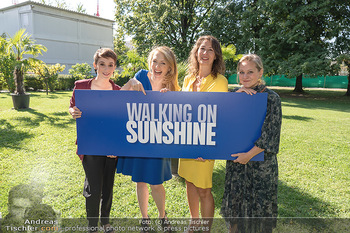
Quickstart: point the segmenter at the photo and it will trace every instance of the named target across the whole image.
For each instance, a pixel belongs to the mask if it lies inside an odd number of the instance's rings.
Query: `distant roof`
[[[0,11],[4,11],[15,8],[21,7],[27,5],[36,5],[49,8],[55,9],[68,12],[72,12],[73,13],[82,15],[92,17],[99,19],[105,20],[113,22],[115,22],[116,21],[104,18],[89,14],[83,13],[68,9],[57,7],[40,3],[33,1],[30,0],[20,3],[9,6],[8,7],[0,8]]]

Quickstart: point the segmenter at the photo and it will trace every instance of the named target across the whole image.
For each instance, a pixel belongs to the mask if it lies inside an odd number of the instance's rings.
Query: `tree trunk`
[[[302,74],[298,75],[300,76],[297,76],[296,80],[295,89],[292,91],[298,93],[302,93],[304,92],[302,82]]]
[[[48,80],[45,76],[44,79],[46,81],[44,81],[46,88],[46,95],[48,95],[48,91],[49,87],[48,84]]]
[[[346,96],[350,96],[350,72],[348,75],[348,84],[347,91],[345,95]]]
[[[21,66],[19,67],[15,67],[14,74],[14,79],[16,88],[15,90],[15,94],[24,94],[25,92],[24,87],[24,83],[23,79],[24,81],[23,74],[24,76],[23,71]]]

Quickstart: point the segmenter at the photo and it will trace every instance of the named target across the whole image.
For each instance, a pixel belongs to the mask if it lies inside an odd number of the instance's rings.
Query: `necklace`
[[[199,84],[201,84],[202,80],[206,77],[203,77],[197,76],[196,79]]]

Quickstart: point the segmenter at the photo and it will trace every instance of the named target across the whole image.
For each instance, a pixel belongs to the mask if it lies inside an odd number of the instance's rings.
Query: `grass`
[[[275,89],[280,95],[282,99],[283,120],[280,149],[278,156],[279,164],[279,217],[350,218],[350,112],[350,98],[344,96],[345,91],[315,90],[308,89],[303,95],[293,94],[290,89]],[[82,193],[84,174],[79,158],[75,154],[75,122],[68,114],[68,106],[71,92],[55,92],[48,95],[40,92],[31,93],[31,109],[25,110],[13,110],[11,97],[9,93],[0,93],[0,212],[3,217],[7,214],[7,199],[9,191],[14,185],[31,183],[44,190],[43,203],[51,205],[64,218],[76,218],[85,217],[85,201]],[[130,181],[130,177],[117,174],[115,179],[114,198],[111,217],[140,217],[135,191],[135,184]],[[184,180],[176,177],[164,184],[167,194],[166,209],[170,217],[189,217]],[[213,191],[215,202],[215,217],[220,217],[220,209],[224,183],[225,169],[225,161],[217,161],[215,165]],[[157,209],[152,199],[150,199],[149,213],[150,217],[157,217]],[[301,232],[310,232],[310,227],[302,223],[296,223]],[[281,228],[287,230],[291,227],[289,222]]]

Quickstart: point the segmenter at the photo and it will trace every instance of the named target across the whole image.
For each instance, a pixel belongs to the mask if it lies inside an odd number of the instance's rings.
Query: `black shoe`
[[[151,221],[149,217],[147,218],[142,218],[141,223],[141,233],[149,233],[150,231],[150,227]]]
[[[164,218],[160,219],[162,230],[164,232],[172,233],[170,232],[172,232],[171,227],[170,221],[168,219],[166,211],[165,214]]]

